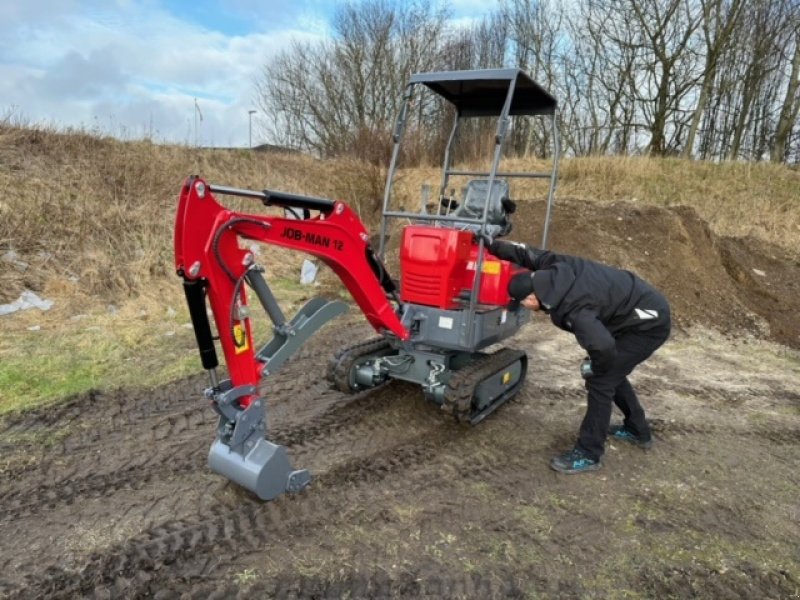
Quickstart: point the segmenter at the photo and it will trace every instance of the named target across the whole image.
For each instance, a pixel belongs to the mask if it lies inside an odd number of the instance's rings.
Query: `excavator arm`
[[[255,492],[261,499],[270,499],[285,491],[299,491],[311,480],[306,470],[292,471],[284,448],[266,441],[265,400],[258,395],[257,384],[262,376],[275,372],[286,359],[324,323],[346,310],[344,303],[313,299],[290,321],[286,320],[249,248],[241,248],[240,240],[250,240],[298,250],[318,257],[338,275],[369,322],[380,333],[407,341],[409,334],[388,297],[396,297],[394,284],[370,246],[367,231],[355,212],[342,202],[266,190],[254,191],[211,185],[196,177],[188,177],[181,188],[175,226],[175,267],[184,284],[184,289],[204,368],[210,373],[211,386],[206,393],[220,417],[216,440],[211,449],[208,462],[212,469]],[[246,287],[250,287],[273,322],[274,338],[259,350],[254,345]],[[257,199],[267,206],[282,206],[299,218],[235,212],[221,205],[214,196],[223,194]],[[205,304],[209,302],[230,379],[219,382],[216,375],[218,359]]]

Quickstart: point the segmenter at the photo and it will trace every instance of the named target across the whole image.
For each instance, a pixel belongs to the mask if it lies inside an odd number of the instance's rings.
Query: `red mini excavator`
[[[274,373],[323,325],[348,309],[346,303],[313,298],[289,321],[285,317],[251,251],[240,246],[242,239],[299,250],[323,260],[340,278],[378,337],[340,349],[331,360],[328,378],[346,394],[374,387],[396,378],[418,384],[426,397],[460,421],[475,425],[518,392],[527,371],[526,353],[506,348],[488,354],[481,350],[510,337],[527,321],[528,311],[508,304],[507,283],[519,267],[497,258],[484,249],[484,240],[509,233],[515,204],[509,197],[508,178],[545,177],[551,180],[541,246],[545,247],[557,172],[558,147],[554,99],[518,68],[417,74],[410,79],[394,132],[394,149],[384,198],[379,251],[372,250],[368,233],[358,215],[342,202],[269,190],[254,191],[209,184],[199,177],[188,177],[181,190],[175,228],[175,264],[182,281],[203,365],[211,379],[206,393],[220,419],[209,456],[209,467],[266,500],[305,488],[311,479],[307,470],[293,470],[285,448],[266,440],[266,400],[258,394],[259,379]],[[393,180],[410,101],[419,84],[455,105],[456,118],[446,152],[437,210],[424,203],[419,212],[389,211]],[[503,144],[509,131],[510,116],[547,116],[552,122],[553,168],[549,173],[498,172]],[[498,116],[493,163],[489,172],[461,171],[451,168],[450,153],[462,118]],[[383,261],[388,219],[408,219],[401,236],[399,286],[388,274]],[[247,287],[253,292],[273,324],[274,338],[258,348],[254,343]],[[236,195],[284,208],[284,216],[234,212],[217,202],[220,195]],[[445,194],[450,177],[470,177],[460,198]],[[215,338],[223,350],[229,378],[219,381]],[[212,310],[216,337],[208,320],[207,303]]]

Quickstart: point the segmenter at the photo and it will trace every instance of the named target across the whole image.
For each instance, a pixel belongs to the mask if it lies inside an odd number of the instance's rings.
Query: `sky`
[[[254,82],[262,66],[293,40],[316,41],[329,36],[329,22],[337,3],[313,0],[0,0],[0,119],[10,116],[23,122],[85,129],[122,138],[152,137],[155,141],[246,148],[249,143],[249,110],[253,108]],[[480,18],[494,6],[486,0],[449,0],[450,15],[459,22]],[[267,116],[253,114],[253,144],[262,143],[258,120]]]

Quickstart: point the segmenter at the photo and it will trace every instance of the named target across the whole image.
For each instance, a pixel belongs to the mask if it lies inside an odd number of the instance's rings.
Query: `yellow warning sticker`
[[[234,342],[235,346],[235,350],[236,354],[242,353],[248,350],[249,346],[247,338],[246,333],[241,323],[236,323],[233,327]]]
[[[482,267],[482,271],[484,274],[495,275],[499,275],[501,271],[501,263],[496,261],[485,261]]]
[[[512,377],[511,372],[505,372],[502,377],[502,381],[504,385],[509,383]]]

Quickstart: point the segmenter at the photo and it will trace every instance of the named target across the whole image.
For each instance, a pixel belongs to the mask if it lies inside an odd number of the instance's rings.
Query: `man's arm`
[[[556,255],[551,252],[520,243],[499,240],[495,240],[486,247],[492,254],[501,259],[509,261],[532,270],[536,270],[546,268],[552,264],[555,260]]]
[[[616,342],[612,335],[599,319],[597,313],[591,310],[585,309],[578,312],[574,317],[569,316],[565,319],[571,322],[571,327],[580,345],[587,351],[592,362],[592,371],[596,374],[601,374],[609,370],[613,364],[616,357]]]

